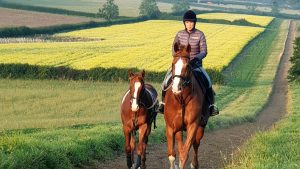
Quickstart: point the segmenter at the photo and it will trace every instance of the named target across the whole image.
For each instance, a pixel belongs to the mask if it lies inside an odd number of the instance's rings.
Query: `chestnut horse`
[[[189,65],[190,57],[189,52],[190,54],[191,49],[190,45],[186,46],[176,44],[174,45],[175,55],[173,56],[172,67],[172,82],[166,91],[165,102],[164,117],[166,125],[166,133],[168,148],[168,156],[170,163],[170,169],[174,169],[176,165],[175,164],[176,154],[174,148],[175,140],[175,136],[178,144],[179,162],[179,168],[183,169],[187,161],[190,148],[193,144],[193,158],[191,164],[190,163],[191,168],[199,168],[198,161],[198,149],[204,133],[204,129],[209,117],[208,104],[200,85],[195,78],[190,63]],[[183,145],[183,131],[187,132],[185,143]]]
[[[144,79],[145,72],[144,70],[140,73],[135,74],[129,71],[129,76],[130,82],[129,89],[124,96],[122,101],[121,108],[121,117],[123,125],[123,130],[125,138],[125,150],[127,157],[127,167],[129,168],[133,167],[134,158],[135,142],[134,134],[136,130],[138,130],[139,136],[139,140],[137,149],[137,153],[138,157],[134,168],[136,169],[140,167],[142,169],[146,168],[145,162],[146,160],[146,149],[149,135],[151,131],[151,125],[153,121],[155,126],[155,120],[157,113],[158,101],[157,96],[157,92],[154,87],[148,84],[145,84]]]

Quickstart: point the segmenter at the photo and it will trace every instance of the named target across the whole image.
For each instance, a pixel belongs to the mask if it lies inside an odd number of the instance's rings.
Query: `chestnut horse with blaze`
[[[122,101],[121,108],[121,117],[123,125],[123,130],[125,138],[125,150],[127,157],[127,167],[129,168],[133,167],[134,158],[135,142],[134,134],[137,129],[139,136],[137,151],[138,158],[134,167],[136,169],[140,167],[141,169],[145,169],[146,167],[145,163],[146,159],[146,150],[148,139],[149,134],[150,136],[152,122],[154,122],[154,128],[155,126],[155,120],[157,113],[158,102],[157,97],[157,92],[154,87],[149,84],[145,84],[144,80],[145,72],[144,70],[140,73],[136,74],[129,72],[130,85],[128,90],[124,96]]]
[[[208,104],[202,88],[193,74],[192,67],[189,63],[190,59],[190,54],[191,49],[190,45],[186,46],[176,44],[174,45],[175,55],[173,56],[172,67],[172,82],[166,91],[165,102],[164,117],[166,125],[166,133],[168,149],[168,156],[170,164],[170,169],[174,169],[178,165],[175,165],[176,154],[174,149],[175,139],[176,138],[178,144],[179,162],[179,168],[183,169],[187,161],[191,146],[193,146],[193,158],[190,166],[192,169],[199,168],[198,161],[198,149],[200,145],[200,141],[203,137],[205,125],[206,125],[209,117]],[[183,131],[187,132],[185,143],[183,145]]]

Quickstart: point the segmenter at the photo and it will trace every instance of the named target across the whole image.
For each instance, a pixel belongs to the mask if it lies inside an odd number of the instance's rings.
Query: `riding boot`
[[[219,110],[217,106],[213,103],[215,103],[215,93],[212,88],[213,87],[211,87],[207,89],[207,93],[206,94],[209,105],[209,108],[210,116],[214,116],[219,114]]]
[[[165,106],[164,99],[166,94],[166,90],[171,83],[172,79],[171,81],[172,77],[171,79],[172,75],[172,69],[170,68],[168,69],[162,84],[162,100],[159,104],[159,106],[158,111],[162,114],[164,114],[164,104]]]

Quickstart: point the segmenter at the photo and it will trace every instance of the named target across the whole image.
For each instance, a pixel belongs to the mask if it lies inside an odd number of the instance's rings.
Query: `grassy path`
[[[300,156],[299,152],[300,142],[299,128],[300,120],[300,108],[299,104],[300,98],[300,84],[291,84],[289,88],[289,112],[286,117],[276,124],[272,130],[264,133],[262,132],[255,135],[256,136],[247,142],[247,143],[238,154],[239,156],[235,158],[234,162],[225,167],[228,169],[241,169],[258,168],[287,169],[294,169],[300,167]]]

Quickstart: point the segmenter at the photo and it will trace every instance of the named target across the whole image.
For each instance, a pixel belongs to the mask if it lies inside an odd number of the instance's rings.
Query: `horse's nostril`
[[[137,107],[132,107],[131,110],[134,111],[138,111],[139,110],[139,106],[135,106]]]
[[[181,90],[172,90],[175,95],[182,93],[181,92]]]

